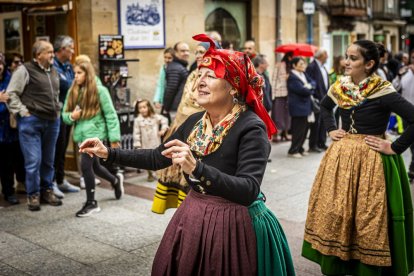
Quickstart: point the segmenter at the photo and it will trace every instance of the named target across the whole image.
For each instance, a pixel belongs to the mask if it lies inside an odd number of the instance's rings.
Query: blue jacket
[[[288,103],[290,116],[295,117],[306,117],[311,114],[312,110],[312,105],[311,101],[310,96],[314,94],[314,89],[309,89],[304,86],[305,85],[300,78],[293,73],[290,73],[287,81],[288,97]],[[309,83],[314,87],[314,82],[305,74],[306,78]]]
[[[73,82],[74,78],[74,73],[72,65],[68,62],[62,64],[55,56],[53,65],[56,70],[57,70],[59,77],[60,88],[59,89],[59,101],[62,105],[62,107],[65,101],[67,93],[69,90]]]
[[[7,107],[5,103],[1,102],[0,105],[0,143],[10,143],[18,140],[18,134],[17,129],[14,129],[10,128],[10,117],[9,119],[10,114]],[[0,81],[0,91],[5,91],[10,81],[11,77],[10,71],[6,71],[4,77],[2,81]]]

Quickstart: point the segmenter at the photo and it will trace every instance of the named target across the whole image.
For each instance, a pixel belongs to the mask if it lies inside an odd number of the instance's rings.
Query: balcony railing
[[[372,1],[372,6],[373,18],[378,19],[398,19],[400,18],[399,11],[399,1],[395,0],[374,0],[376,1]]]
[[[356,16],[354,17],[366,16],[367,14],[367,0],[327,0],[327,6],[330,11],[331,16],[342,16],[351,17]]]

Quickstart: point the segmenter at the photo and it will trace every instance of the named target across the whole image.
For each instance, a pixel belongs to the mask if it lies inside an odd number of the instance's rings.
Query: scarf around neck
[[[223,118],[216,126],[213,126],[211,122],[210,117],[206,111],[203,116],[195,125],[187,140],[187,144],[189,145],[191,150],[199,157],[205,156],[212,153],[218,149],[221,145],[223,140],[242,112],[246,111],[246,107],[243,105],[235,104],[230,113]]]
[[[375,74],[371,75],[363,80],[358,84],[353,83],[350,76],[343,76],[334,83],[330,88],[328,92],[328,96],[341,108],[346,109],[351,109],[363,104],[367,99],[371,99],[379,97],[391,93],[396,92],[391,83],[382,79],[382,78]]]

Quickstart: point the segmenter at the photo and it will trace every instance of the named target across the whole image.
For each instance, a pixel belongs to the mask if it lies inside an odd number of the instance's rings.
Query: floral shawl
[[[242,112],[246,111],[246,107],[243,105],[236,104],[228,115],[220,121],[217,125],[213,127],[211,123],[210,118],[207,112],[204,115],[195,125],[192,131],[187,140],[187,144],[190,145],[190,149],[195,152],[198,157],[205,156],[217,150],[221,145],[222,141],[236,121]]]
[[[358,85],[353,83],[350,76],[344,76],[337,80],[330,88],[328,92],[328,96],[341,108],[346,109],[351,109],[356,107],[364,103],[368,99],[376,98],[390,93],[396,92],[391,83],[382,79],[382,78],[375,74],[374,74],[362,80]]]

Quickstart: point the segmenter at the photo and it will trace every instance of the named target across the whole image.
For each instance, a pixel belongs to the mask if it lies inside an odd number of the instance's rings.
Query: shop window
[[[244,2],[206,1],[205,3],[206,7],[205,12],[205,25],[206,31],[216,31],[220,33],[222,37],[222,40],[225,40],[233,44],[234,49],[240,49],[242,45],[246,39],[247,34],[246,25],[246,3]]]
[[[9,13],[0,13],[0,51],[8,53],[11,52],[15,52],[23,54],[22,26],[21,19],[21,12],[11,12]]]
[[[228,41],[234,45],[235,49],[241,48],[240,47],[242,40],[240,29],[234,17],[226,10],[222,8],[217,8],[208,15],[205,21],[205,25],[206,31],[218,31],[222,35],[222,39]]]

